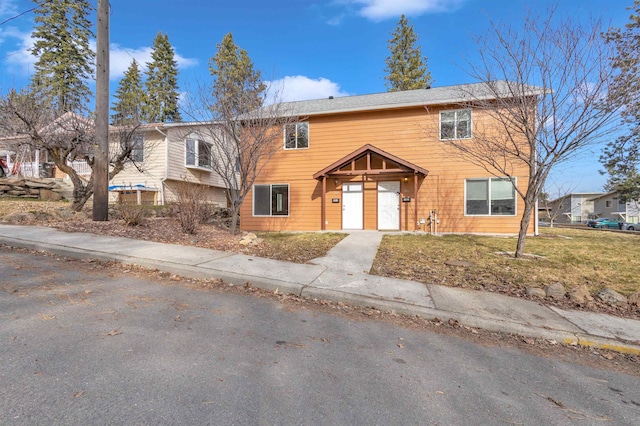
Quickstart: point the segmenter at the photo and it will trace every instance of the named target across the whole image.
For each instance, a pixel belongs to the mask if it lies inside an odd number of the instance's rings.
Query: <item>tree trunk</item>
[[[527,193],[524,199],[524,209],[520,224],[520,228],[518,236],[517,244],[515,253],[515,257],[518,258],[522,257],[524,253],[525,242],[526,240],[528,228],[535,203],[533,198]]]
[[[233,200],[231,203],[231,216],[232,214],[230,228],[229,230],[232,235],[235,235],[237,230],[238,219],[238,215],[240,206],[240,204],[237,200]]]

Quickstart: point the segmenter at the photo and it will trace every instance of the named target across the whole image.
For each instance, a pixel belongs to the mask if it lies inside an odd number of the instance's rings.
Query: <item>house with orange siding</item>
[[[500,130],[489,114],[473,107],[469,100],[469,92],[478,100],[484,96],[482,84],[465,85],[286,103],[284,107],[299,121],[288,126],[278,143],[282,146],[265,166],[241,208],[241,229],[251,231],[382,230],[418,230],[445,233],[517,234],[524,205],[512,185],[525,189],[529,170],[516,164],[509,179],[466,160],[446,145],[449,140],[472,140],[477,128]]]

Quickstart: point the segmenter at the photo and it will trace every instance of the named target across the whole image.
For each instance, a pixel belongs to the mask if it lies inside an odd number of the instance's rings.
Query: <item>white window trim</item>
[[[462,108],[464,109],[448,110],[443,110],[439,112],[439,118],[438,135],[440,141],[461,140],[467,140],[472,139],[473,135],[473,110],[470,108]],[[457,114],[456,116],[456,120],[454,123],[454,130],[456,134],[456,137],[443,139],[441,136],[442,134],[442,114],[449,112],[455,112],[456,114],[461,111],[469,111],[470,122],[469,131],[469,136],[462,138],[457,137],[457,126],[455,125],[457,122]]]
[[[308,121],[301,121],[294,123],[289,123],[291,124],[295,124],[296,128],[296,145],[297,143],[298,125],[301,124],[306,124],[307,130],[307,146],[301,148],[297,147],[293,148],[287,148],[286,143],[287,145],[287,131],[286,126],[285,124],[283,139],[283,146],[284,150],[291,151],[302,150],[309,149],[310,145],[310,126]]]
[[[252,217],[264,217],[285,218],[290,216],[291,211],[290,196],[291,188],[289,183],[274,183],[272,184],[266,183],[262,184],[254,184],[252,188]],[[271,214],[267,215],[259,215],[255,214],[255,192],[256,194],[255,187],[258,186],[267,186],[267,184],[270,188],[270,198],[272,194],[272,190],[273,186],[287,186],[287,199],[288,213],[285,215],[273,215],[271,211],[271,202],[269,205]]]
[[[189,169],[211,172],[213,168],[212,164],[214,160],[212,155],[213,151],[213,145],[202,138],[197,136],[188,136],[183,140],[184,146],[184,163],[186,168]],[[199,166],[199,142],[202,142],[210,147],[210,161],[211,165],[209,167]],[[188,153],[187,146],[187,140],[192,140],[195,142],[194,151],[194,164],[192,165],[187,163],[187,157]]]
[[[472,181],[485,180],[489,180],[488,193],[490,198],[491,192],[491,179],[511,179],[507,177],[482,177],[480,178],[465,178],[464,183],[464,197],[463,201],[464,205],[464,217],[492,217],[496,218],[513,217],[518,216],[518,196],[517,192],[514,186],[514,214],[510,215],[495,215],[491,214],[491,200],[489,197],[488,204],[488,214],[467,214],[467,181],[471,180]],[[517,177],[512,177],[513,182],[517,186]]]

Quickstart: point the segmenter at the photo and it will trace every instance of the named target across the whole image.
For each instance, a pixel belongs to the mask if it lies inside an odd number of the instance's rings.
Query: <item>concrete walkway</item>
[[[240,286],[248,282],[255,287],[308,297],[343,302],[354,305],[366,306],[429,318],[454,319],[465,325],[495,331],[556,340],[561,343],[584,345],[616,350],[624,353],[640,354],[640,321],[595,313],[564,310],[537,302],[492,293],[427,284],[411,281],[368,275],[370,268],[383,234],[378,232],[354,231],[330,251],[325,257],[314,259],[312,264],[298,264],[187,246],[181,246],[117,237],[78,233],[68,233],[51,228],[0,225],[0,243],[12,246],[41,250],[71,257],[119,261],[153,268],[191,278],[217,278]]]

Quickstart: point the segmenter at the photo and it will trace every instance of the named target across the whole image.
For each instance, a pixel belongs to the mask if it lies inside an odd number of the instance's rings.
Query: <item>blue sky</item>
[[[180,70],[179,81],[181,91],[187,91],[209,78],[208,61],[216,52],[216,45],[226,33],[232,32],[237,45],[245,49],[265,78],[282,88],[284,101],[384,92],[384,61],[388,53],[387,42],[401,14],[407,15],[419,38],[423,53],[428,59],[434,87],[473,82],[465,71],[465,64],[473,59],[478,48],[473,38],[487,33],[491,21],[518,23],[529,9],[543,12],[556,3],[560,15],[580,18],[601,17],[613,26],[622,26],[628,21],[632,0],[369,0],[246,0],[224,1],[111,0],[111,85],[113,90],[134,57],[141,65],[149,60],[152,41],[159,31],[166,32],[175,49]],[[29,52],[34,14],[27,13],[0,26],[0,91],[25,85],[33,71],[34,58]],[[553,180],[575,191],[601,190],[606,178],[599,175],[598,147],[554,171]],[[0,22],[34,7],[34,3],[27,0],[0,0]]]

